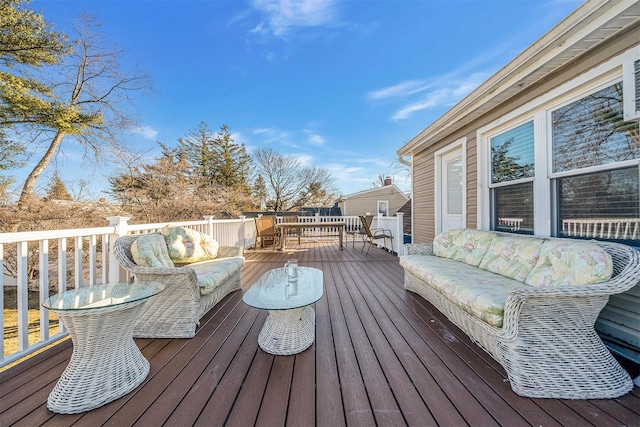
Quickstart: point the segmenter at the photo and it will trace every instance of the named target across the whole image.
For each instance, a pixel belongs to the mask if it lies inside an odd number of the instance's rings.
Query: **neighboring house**
[[[640,114],[640,1],[587,1],[532,45],[397,151],[401,161],[412,160],[413,242],[430,242],[437,233],[450,228],[465,227],[548,236],[602,238],[640,247],[640,135],[638,121]],[[636,287],[629,292],[613,297],[599,318],[597,329],[622,345],[615,350],[639,361],[640,333],[640,287]]]
[[[384,186],[344,196],[338,201],[338,205],[343,215],[347,216],[373,214],[374,215],[381,214],[384,216],[392,216],[410,199],[388,178],[384,180]]]

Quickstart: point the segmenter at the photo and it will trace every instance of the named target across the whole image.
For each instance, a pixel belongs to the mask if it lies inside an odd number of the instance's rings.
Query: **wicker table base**
[[[315,313],[312,307],[308,306],[306,307],[287,310],[271,310],[259,335],[258,344],[265,352],[276,355],[290,355],[299,353],[311,346],[315,339]]]
[[[149,371],[149,363],[143,356],[132,338],[133,328],[145,301],[141,300],[128,304],[89,310],[69,311],[51,310],[57,315],[68,330],[73,342],[73,352],[70,362],[48,398],[47,408],[55,413],[71,414],[84,412],[96,408],[121,397],[133,390],[145,379]]]

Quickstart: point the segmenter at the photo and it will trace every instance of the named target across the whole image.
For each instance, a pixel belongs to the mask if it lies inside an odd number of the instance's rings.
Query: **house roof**
[[[402,195],[407,201],[410,198],[401,190],[394,184],[391,184],[380,187],[375,188],[354,193],[347,195],[341,196],[340,201],[346,200],[350,198],[357,197],[365,196],[369,194],[369,193],[374,194],[372,193],[380,192],[380,190],[394,189],[398,193]]]
[[[481,85],[397,151],[398,156],[411,156],[467,125],[485,113],[528,88],[551,73],[592,49],[601,43],[640,21],[640,3],[636,0],[623,0],[619,1],[587,1]]]

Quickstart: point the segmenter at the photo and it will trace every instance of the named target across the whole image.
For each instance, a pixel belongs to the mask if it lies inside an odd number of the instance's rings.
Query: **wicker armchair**
[[[608,282],[577,286],[539,287],[524,285],[511,291],[506,301],[504,309],[504,322],[502,328],[494,327],[461,309],[442,294],[405,269],[405,288],[420,295],[431,303],[503,366],[507,373],[513,390],[521,396],[542,398],[579,399],[598,399],[619,397],[633,389],[633,383],[629,375],[612,356],[594,329],[595,322],[601,310],[607,303],[610,295],[624,292],[637,285],[640,279],[640,251],[622,244],[594,241],[611,255],[613,262],[613,275]],[[431,244],[409,245],[405,246],[405,254],[433,255]]]
[[[243,247],[220,247],[216,258],[208,261],[203,261],[182,267],[169,268],[147,267],[138,266],[133,260],[130,247],[139,235],[120,236],[114,244],[115,256],[122,267],[133,275],[135,281],[153,281],[162,282],[166,287],[165,291],[148,301],[144,306],[140,319],[134,329],[134,337],[155,338],[192,338],[195,334],[201,317],[205,314],[229,293],[241,289],[241,268],[239,268],[210,293],[206,295],[201,295],[196,270],[203,271],[216,268],[216,263],[224,262],[224,258],[237,257],[243,257]]]

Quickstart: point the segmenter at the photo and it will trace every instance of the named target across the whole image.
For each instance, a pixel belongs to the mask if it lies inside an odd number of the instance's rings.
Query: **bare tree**
[[[23,205],[32,195],[36,181],[62,147],[63,140],[67,139],[83,148],[86,157],[92,157],[96,160],[116,150],[122,150],[124,143],[120,140],[123,130],[136,126],[135,117],[128,108],[132,103],[131,96],[137,92],[143,92],[152,89],[148,75],[136,68],[131,72],[124,71],[121,66],[122,52],[114,46],[105,42],[104,37],[96,31],[98,25],[91,17],[83,16],[75,28],[76,36],[74,51],[61,66],[57,74],[60,80],[52,85],[60,98],[65,100],[72,115],[59,118],[60,127],[38,128],[36,140],[44,143],[45,149],[42,156],[24,182],[18,204]]]
[[[336,198],[336,191],[333,185],[333,178],[324,168],[304,168],[294,156],[280,154],[269,148],[259,148],[252,153],[260,174],[265,180],[268,197],[267,208],[274,211],[287,211],[303,207],[309,204],[317,205],[319,199],[327,202]]]

